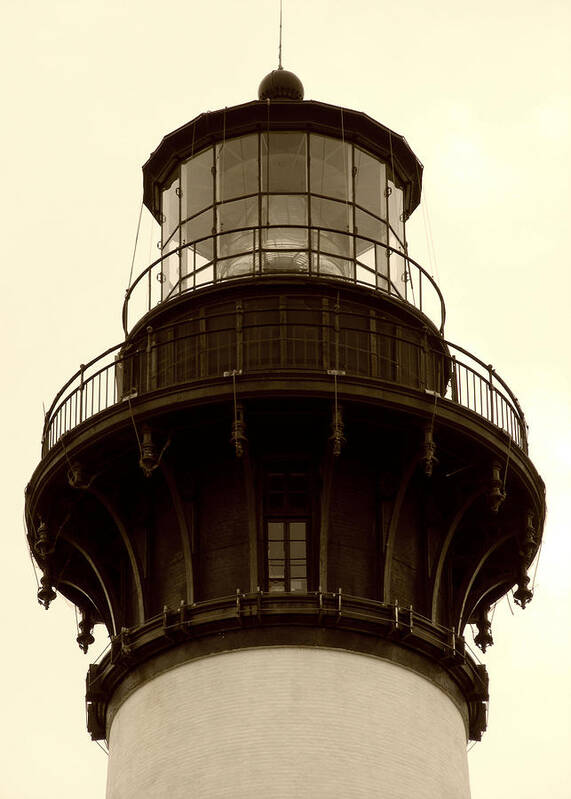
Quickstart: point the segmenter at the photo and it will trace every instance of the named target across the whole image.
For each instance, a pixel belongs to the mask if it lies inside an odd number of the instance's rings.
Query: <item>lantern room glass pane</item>
[[[221,232],[242,228],[254,227],[258,226],[258,197],[250,197],[245,199],[225,203],[218,206],[218,227]]]
[[[213,161],[213,148],[209,148],[183,164],[181,170],[182,194],[182,219],[185,220],[202,210],[207,208],[213,204],[214,200]]]
[[[309,258],[308,252],[309,246],[306,227],[298,228],[279,228],[262,228],[262,267],[264,272],[299,272],[308,270]]]
[[[371,239],[376,242],[386,243],[387,239],[387,227],[386,222],[380,220],[366,212],[356,209],[355,216],[356,230],[359,236]],[[361,242],[362,246],[366,242]],[[371,241],[369,246],[373,246]]]
[[[179,252],[174,252],[180,245],[178,229],[163,249],[163,256],[170,252],[174,253],[163,259],[161,266],[161,272],[157,275],[161,284],[161,300],[165,300],[180,290],[179,284],[180,270],[180,257]]]
[[[309,246],[307,228],[308,220],[307,197],[294,195],[268,195],[262,199],[262,267],[263,271],[291,272],[307,271],[309,262],[308,250]]]
[[[286,193],[305,192],[307,188],[306,134],[294,132],[290,133],[272,132],[262,134],[261,164],[262,170],[262,191]]]
[[[195,277],[202,282],[207,278],[204,268],[207,264],[211,263],[214,257],[214,244],[212,236],[213,222],[213,209],[211,208],[188,221],[182,225],[183,239],[183,244],[188,244],[181,251],[181,260],[182,290],[186,290],[194,287],[194,278],[190,278],[195,271],[199,270]]]
[[[310,191],[315,194],[325,195],[343,200],[351,200],[351,178],[350,147],[337,139],[311,134],[310,139]]]
[[[388,190],[389,222],[394,233],[400,242],[404,245],[404,217],[403,194],[402,190],[396,187],[392,181],[388,179]]]
[[[389,243],[390,247],[397,251],[401,253],[405,252],[403,244],[399,240],[393,233],[392,228],[389,231]],[[396,257],[394,252],[391,254]]]
[[[295,195],[270,195],[262,199],[262,225],[300,225],[307,226],[308,221],[307,197]]]
[[[317,231],[312,231],[313,249],[320,253],[324,253],[330,256],[340,256],[346,258],[352,257],[352,237],[345,234],[319,230]]]
[[[188,221],[182,225],[183,237],[183,243],[190,244],[181,250],[181,274],[185,279],[183,283],[183,290],[192,287],[192,283],[188,281],[188,276],[196,270],[202,270],[201,274],[204,275],[203,267],[214,259],[214,250],[212,234],[213,226],[213,209],[209,209]]]
[[[386,291],[390,293],[395,293],[394,288],[391,288],[390,252],[386,247],[376,246],[376,273],[377,279],[376,284],[379,289]]]
[[[213,228],[213,210],[210,209],[184,223],[182,227],[185,242],[194,242],[212,236]],[[207,249],[210,253],[212,250],[212,240],[207,240],[199,242],[198,247],[202,250]]]
[[[243,231],[226,233],[217,237],[217,253],[218,257],[217,268],[217,278],[224,279],[246,275],[255,273],[255,258],[257,234],[257,228],[251,228]]]
[[[355,148],[355,202],[382,219],[386,219],[386,172],[385,165],[359,148]]]
[[[218,181],[217,200],[221,202],[240,196],[257,193],[259,188],[258,165],[258,134],[247,136],[229,140],[217,146],[217,169]]]
[[[352,205],[316,197],[311,197],[311,219],[312,227],[332,228],[341,231],[351,231],[352,227]]]
[[[172,176],[171,181],[165,188],[162,193],[161,203],[162,221],[161,227],[162,247],[166,245],[173,233],[178,227],[180,223],[180,180],[177,172]]]
[[[396,294],[405,300],[409,299],[412,300],[412,296],[409,296],[410,292],[410,273],[406,259],[399,253],[404,253],[404,247],[390,229],[389,234],[389,244],[392,249],[397,251],[390,251],[390,261],[391,277],[393,285],[392,287]]]
[[[312,231],[311,235],[313,256],[313,267],[316,273],[348,278],[352,277],[354,272],[354,266],[351,260],[352,256],[353,237],[347,234],[337,233],[317,229]]]

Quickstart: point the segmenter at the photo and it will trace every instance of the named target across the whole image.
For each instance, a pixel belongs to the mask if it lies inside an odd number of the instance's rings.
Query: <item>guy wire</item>
[[[131,399],[129,395],[127,395],[127,399],[131,418],[134,429],[139,451],[139,457],[142,458],[143,453],[139,435],[135,421],[131,403]]]
[[[346,220],[347,232],[351,232],[351,224],[350,226],[351,219],[349,203],[349,185],[347,165],[347,155],[345,145],[344,116],[343,109],[341,106],[340,110],[341,116],[342,145],[342,155],[344,163],[345,191],[345,202],[347,218]]]
[[[511,452],[512,438],[509,434],[508,450],[505,467],[502,491],[505,492],[505,488],[507,479],[508,468]]]
[[[237,429],[238,418],[237,409],[237,397],[236,382],[236,378],[237,370],[233,369],[232,372],[233,392],[234,414],[234,419],[235,429]]]
[[[534,590],[535,586],[536,577],[539,563],[542,549],[543,541],[544,540],[542,540],[539,547],[536,559],[535,564],[534,572],[532,582],[532,591]]]
[[[131,286],[131,282],[133,273],[137,249],[140,230],[144,203],[142,199],[139,214],[136,235],[131,264],[127,289],[127,292]]]

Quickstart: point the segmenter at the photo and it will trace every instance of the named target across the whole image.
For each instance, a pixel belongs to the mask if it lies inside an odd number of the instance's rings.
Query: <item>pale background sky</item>
[[[494,617],[495,645],[484,658],[491,680],[489,730],[469,754],[473,799],[568,799],[571,794],[569,639],[571,548],[567,507],[571,473],[569,320],[570,272],[571,6],[567,0],[482,0],[478,3],[358,0],[285,0],[284,66],[298,73],[306,88],[306,97],[361,110],[405,136],[425,167],[424,205],[430,219],[436,260],[429,258],[422,206],[413,215],[408,234],[411,253],[437,277],[448,306],[447,337],[492,363],[519,397],[530,426],[530,453],[548,487],[548,519],[532,604],[513,617],[505,600]],[[219,0],[215,2],[128,0],[3,0],[0,51],[4,143],[1,150],[2,290],[2,534],[4,542],[0,605],[4,642],[0,673],[3,690],[0,735],[0,799],[104,798],[106,755],[87,737],[83,701],[85,671],[105,644],[103,635],[85,657],[76,646],[74,611],[60,596],[47,614],[36,602],[36,585],[26,548],[22,518],[24,488],[38,460],[43,408],[78,366],[121,339],[120,309],[128,278],[142,191],[140,167],[164,135],[202,112],[255,99],[259,80],[277,64],[278,0]]]

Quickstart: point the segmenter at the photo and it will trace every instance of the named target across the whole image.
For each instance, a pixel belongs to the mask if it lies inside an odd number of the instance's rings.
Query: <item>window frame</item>
[[[313,581],[312,535],[313,505],[312,474],[306,463],[278,461],[266,464],[262,484],[263,531],[262,539],[263,549],[263,564],[262,573],[264,590],[270,593],[307,593],[311,588]],[[270,524],[283,524],[283,577],[270,577],[270,562],[280,558],[270,558],[270,541],[279,539],[270,539]],[[305,577],[291,576],[292,566],[299,565],[299,558],[292,557],[291,536],[293,524],[305,524],[305,553],[303,559],[305,566]],[[292,589],[292,580],[305,579],[304,589]],[[272,590],[271,586],[272,580],[283,583],[283,589]],[[283,484],[281,489],[276,489],[276,482]],[[300,485],[301,480],[304,484],[303,488],[295,487]],[[299,537],[292,540],[299,541]]]
[[[309,522],[307,518],[294,517],[292,518],[266,518],[265,524],[267,580],[266,584],[268,593],[306,593],[308,589],[309,576],[308,549],[308,538]],[[270,544],[274,541],[282,541],[283,558],[270,558]],[[270,525],[283,525],[283,535],[280,539],[270,538]],[[291,543],[304,543],[304,553],[302,557],[293,557]],[[304,538],[292,538],[292,525],[304,525]],[[272,576],[271,571],[272,563],[279,563],[283,563],[282,575]],[[304,576],[292,575],[293,566],[304,566]],[[304,588],[293,588],[292,583],[297,580],[305,581]],[[278,588],[272,589],[272,583],[283,583],[283,590]]]

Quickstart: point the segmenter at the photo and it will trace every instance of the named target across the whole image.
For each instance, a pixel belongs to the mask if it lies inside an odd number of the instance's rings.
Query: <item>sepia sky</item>
[[[494,647],[482,658],[490,673],[489,730],[469,755],[473,799],[537,798],[568,799],[571,785],[570,679],[571,551],[568,504],[571,487],[570,349],[571,6],[567,0],[482,0],[478,3],[359,0],[284,0],[283,66],[297,72],[309,98],[363,111],[405,137],[425,167],[424,198],[407,228],[410,251],[438,280],[448,306],[447,338],[492,363],[519,398],[530,427],[530,454],[547,485],[548,516],[533,602],[524,612],[503,600],[493,615]],[[26,547],[23,522],[23,491],[39,459],[42,416],[58,389],[79,366],[121,339],[120,311],[130,269],[142,191],[141,166],[163,136],[202,112],[255,99],[260,78],[277,65],[279,0],[219,0],[215,3],[137,0],[24,0],[4,3],[0,37],[3,113],[1,160],[2,284],[2,520],[3,562],[0,603],[4,641],[0,668],[2,700],[0,799],[104,799],[107,755],[87,737],[83,699],[86,668],[107,643],[103,631],[86,657],[77,647],[74,609],[60,596],[47,613],[37,604],[35,579]],[[138,265],[156,258],[155,242],[143,227]]]

